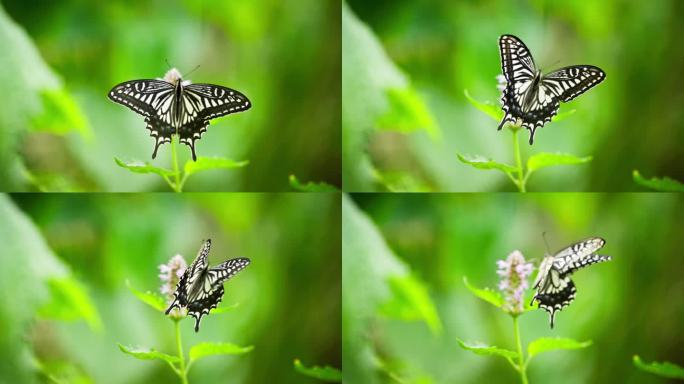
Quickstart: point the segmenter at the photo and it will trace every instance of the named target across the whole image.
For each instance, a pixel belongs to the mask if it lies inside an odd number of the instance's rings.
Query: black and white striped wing
[[[506,79],[510,83],[524,83],[528,81],[532,81],[537,71],[535,63],[529,50],[521,40],[512,35],[502,35],[499,39],[499,44],[501,59],[502,71]]]
[[[203,244],[192,264],[186,268],[177,285],[174,294],[174,300],[165,312],[167,314],[175,307],[179,308],[189,306],[191,292],[193,292],[201,277],[205,275],[208,267],[208,260],[207,260],[211,245],[211,240],[207,239]]]
[[[145,116],[146,127],[150,132],[150,136],[155,137],[155,146],[152,157],[154,159],[161,144],[171,141],[171,138],[175,131],[171,125],[168,115],[174,100],[174,94],[175,86],[169,82],[158,80],[144,79],[142,80],[134,80],[121,83],[112,88],[108,95],[111,100],[125,106],[139,114]]]
[[[571,279],[572,272],[592,264],[611,260],[610,256],[596,254],[605,244],[605,239],[594,237],[583,240],[563,249],[552,256],[546,257],[540,267],[540,272],[534,287],[538,290],[532,300],[539,302],[539,307],[547,311],[550,316],[550,324],[553,329],[555,313],[570,305],[576,294],[576,288]]]
[[[215,118],[233,113],[244,111],[251,107],[251,103],[245,95],[233,89],[221,86],[209,84],[190,84],[183,87],[183,106],[185,114],[184,119],[179,127],[178,131],[180,138],[180,142],[190,146],[192,151],[193,160],[196,160],[194,144],[195,140],[198,140],[205,131],[210,119]]]
[[[559,103],[558,99],[541,87],[536,78],[538,72],[530,51],[520,39],[511,35],[504,35],[499,38],[499,45],[501,58],[502,70],[507,82],[507,86],[504,90],[501,101],[505,115],[498,127],[499,131],[507,121],[515,125],[520,120],[522,126],[530,131],[530,143],[533,143],[535,130],[541,127],[558,113]]]
[[[579,269],[595,263],[611,260],[610,256],[599,255],[595,253],[605,245],[605,240],[598,237],[592,237],[576,243],[556,253],[553,257],[553,269],[555,269],[563,276],[570,274]]]
[[[202,316],[207,315],[212,309],[216,308],[222,299],[224,291],[223,283],[245,268],[251,261],[247,258],[235,258],[227,261],[215,267],[209,269],[206,273],[203,278],[201,289],[194,290],[189,298],[189,302],[187,306],[189,315],[195,318],[195,331],[198,332],[200,323]]]
[[[598,67],[587,65],[576,65],[562,68],[547,75],[543,76],[541,86],[545,93],[550,94],[561,101],[567,102],[577,97],[598,84],[605,79],[605,73]]]

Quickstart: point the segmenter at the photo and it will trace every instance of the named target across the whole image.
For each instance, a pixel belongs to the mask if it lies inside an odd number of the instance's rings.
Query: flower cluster
[[[158,265],[160,272],[159,277],[162,282],[160,289],[160,292],[166,297],[168,306],[174,299],[174,292],[179,281],[187,267],[185,259],[180,255],[176,255],[171,258],[167,264]],[[179,313],[177,309],[174,309],[173,314],[181,316],[185,314]]]
[[[515,250],[504,260],[497,260],[497,266],[498,268],[497,273],[501,278],[499,285],[499,289],[504,293],[505,303],[503,309],[516,317],[524,311],[524,296],[525,290],[529,288],[528,279],[533,270],[533,265],[525,261],[524,257],[520,251]]]

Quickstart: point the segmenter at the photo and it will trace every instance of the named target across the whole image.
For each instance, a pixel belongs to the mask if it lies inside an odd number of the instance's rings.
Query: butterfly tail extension
[[[180,306],[178,302],[177,298],[174,298],[174,300],[168,308],[166,309],[165,314],[167,316],[174,307],[179,309],[180,311]]]

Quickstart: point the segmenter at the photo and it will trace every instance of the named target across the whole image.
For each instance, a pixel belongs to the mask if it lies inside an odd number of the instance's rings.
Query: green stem
[[[179,375],[181,379],[181,384],[188,384],[187,374],[187,370],[185,364],[185,360],[183,352],[179,320],[174,320],[175,327],[176,341],[178,351],[178,355],[180,359],[180,364]]]
[[[526,185],[526,178],[524,177],[521,156],[518,134],[519,128],[511,128],[513,136],[513,140],[515,159],[517,170],[518,175],[516,185],[519,191],[524,193],[526,190],[525,183]]]
[[[518,316],[514,316],[513,319],[515,336],[517,348],[518,356],[518,363],[517,367],[521,378],[521,382],[524,384],[528,384],[528,381],[526,371],[526,364],[524,363],[524,359],[521,340],[519,327],[518,320]]]
[[[177,157],[176,146],[176,142],[172,137],[171,144],[173,168],[175,182],[173,188],[175,192],[182,192],[182,185],[180,182],[180,175]]]

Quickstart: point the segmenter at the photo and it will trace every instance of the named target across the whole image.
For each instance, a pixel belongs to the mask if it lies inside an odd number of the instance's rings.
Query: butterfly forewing
[[[542,79],[542,83],[544,87],[562,101],[567,102],[577,97],[602,81],[605,77],[605,73],[598,67],[586,65],[577,65],[563,68],[546,75]]]

